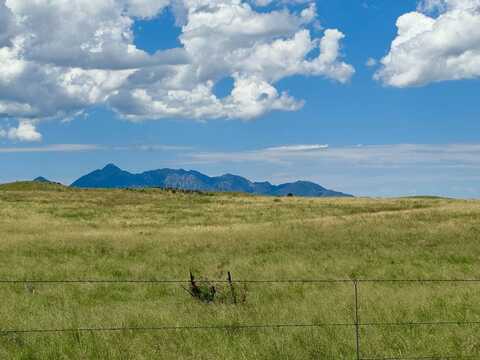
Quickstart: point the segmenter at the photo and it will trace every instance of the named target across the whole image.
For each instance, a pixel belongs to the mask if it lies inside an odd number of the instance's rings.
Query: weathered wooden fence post
[[[233,301],[234,304],[237,304],[237,302],[235,290],[232,279],[231,273],[232,272],[228,271],[228,281],[230,288]]]

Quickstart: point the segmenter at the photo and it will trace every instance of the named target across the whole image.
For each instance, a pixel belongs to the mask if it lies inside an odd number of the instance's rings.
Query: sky
[[[302,179],[313,181],[332,189],[362,196],[437,195],[464,198],[480,198],[480,129],[478,97],[480,86],[480,0],[344,0],[292,1],[266,0],[35,0],[0,0],[0,183],[44,177],[67,184],[86,173],[111,163],[135,173],[165,167],[194,169],[213,176],[231,172],[253,180],[280,183]]]

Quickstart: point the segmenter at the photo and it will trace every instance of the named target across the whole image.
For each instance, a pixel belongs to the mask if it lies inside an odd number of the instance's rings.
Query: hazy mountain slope
[[[82,188],[130,188],[151,187],[174,188],[189,190],[209,191],[218,192],[241,192],[264,195],[285,196],[289,194],[297,196],[326,197],[345,197],[350,195],[326,189],[319,185],[311,182],[303,181],[278,185],[273,185],[268,182],[253,182],[243,177],[231,174],[227,174],[216,177],[210,177],[197,171],[166,169],[147,171],[140,174],[133,174],[123,170],[112,164],[110,164],[102,169],[96,170],[76,180],[71,186]]]

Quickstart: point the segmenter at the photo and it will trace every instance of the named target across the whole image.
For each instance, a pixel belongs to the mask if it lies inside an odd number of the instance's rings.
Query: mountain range
[[[304,181],[274,185],[268,182],[253,182],[243,177],[230,174],[214,177],[210,177],[197,171],[189,170],[159,169],[136,174],[123,170],[113,164],[109,164],[102,169],[96,170],[80,178],[71,184],[72,187],[81,188],[148,188],[152,187],[215,192],[241,192],[260,195],[283,196],[289,195],[311,197],[351,197],[351,195],[327,189],[315,183]]]

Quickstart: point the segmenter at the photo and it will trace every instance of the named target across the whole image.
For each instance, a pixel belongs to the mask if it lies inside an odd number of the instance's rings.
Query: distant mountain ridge
[[[228,174],[216,177],[210,177],[197,171],[189,170],[159,169],[136,174],[123,170],[113,164],[109,164],[102,169],[96,170],[80,178],[71,184],[72,187],[83,188],[143,188],[154,187],[217,192],[241,192],[261,195],[284,196],[291,194],[296,196],[317,197],[351,197],[351,195],[327,189],[315,183],[304,181],[300,181],[278,185],[273,185],[268,182],[252,182],[244,177]]]

